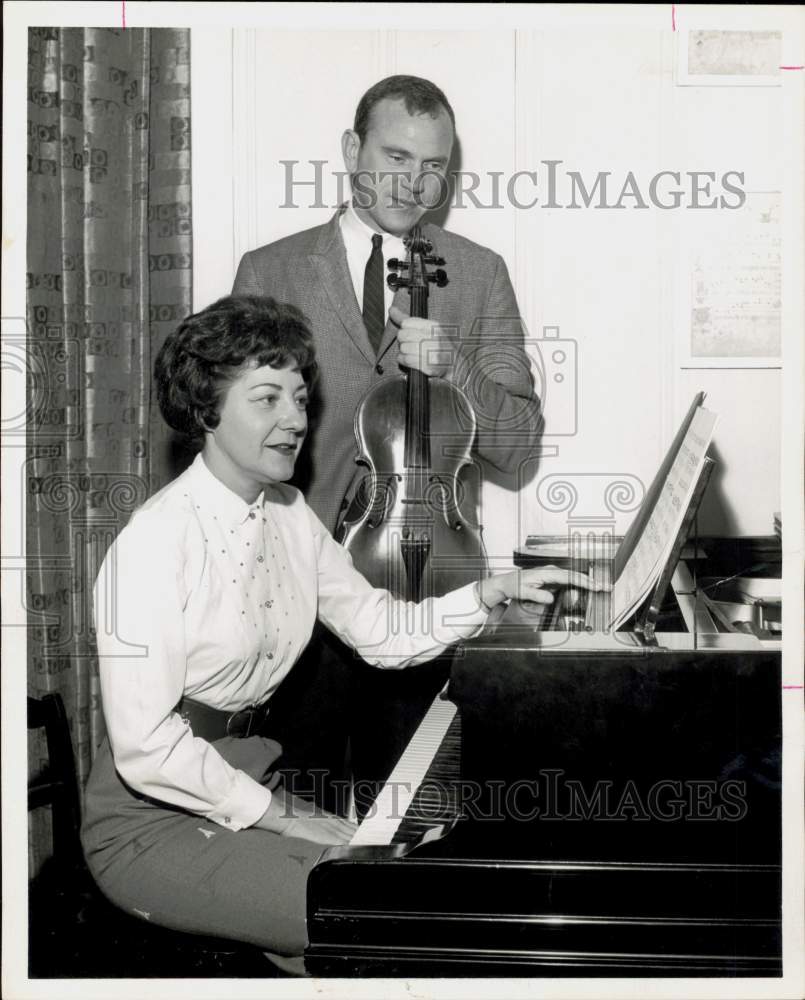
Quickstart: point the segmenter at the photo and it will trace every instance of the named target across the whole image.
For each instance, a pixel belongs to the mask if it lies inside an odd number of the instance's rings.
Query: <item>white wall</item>
[[[306,31],[194,29],[192,39],[195,302],[198,308],[229,291],[241,252],[329,219],[337,199],[337,181],[328,171],[341,169],[340,134],[351,122],[358,96],[377,79],[398,71],[430,77],[445,90],[456,110],[462,169],[481,173],[541,170],[541,160],[554,159],[592,179],[602,169],[621,181],[631,170],[643,189],[659,170],[743,170],[750,190],[786,190],[784,137],[801,108],[785,87],[679,87],[674,82],[677,35],[668,30],[662,10],[649,16],[638,8],[620,8],[618,24],[553,23],[527,30],[445,31]],[[699,523],[704,531],[740,534],[771,533],[773,511],[780,509],[780,371],[776,368],[715,370],[683,368],[688,315],[682,307],[689,275],[679,247],[698,236],[691,210],[518,209],[508,204],[499,209],[453,208],[446,226],[501,252],[509,265],[531,338],[540,338],[543,326],[557,326],[578,358],[576,434],[566,435],[573,380],[558,389],[547,375],[545,455],[525,471],[519,494],[514,481],[485,486],[484,513],[489,554],[504,563],[527,533],[565,534],[568,514],[543,504],[547,476],[569,478],[582,494],[574,516],[609,515],[621,531],[632,515],[607,510],[602,490],[614,477],[647,484],[695,390],[704,389],[719,418],[714,441],[720,471]],[[310,160],[327,160],[325,207],[313,207],[311,188],[295,189],[296,208],[281,207],[287,198],[283,160],[299,160],[297,179],[312,179]],[[754,8],[754,26],[775,28],[782,14]],[[478,192],[487,201],[489,181]]]

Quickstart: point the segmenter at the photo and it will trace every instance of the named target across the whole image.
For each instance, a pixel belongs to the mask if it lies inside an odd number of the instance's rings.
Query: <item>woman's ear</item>
[[[201,434],[204,440],[213,435],[215,428],[210,426],[207,421],[208,414],[206,415],[198,409],[194,411],[194,421],[199,433]]]

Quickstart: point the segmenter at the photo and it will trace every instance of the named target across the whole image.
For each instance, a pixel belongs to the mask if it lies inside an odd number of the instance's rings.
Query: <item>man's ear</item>
[[[356,172],[361,141],[359,136],[355,131],[348,129],[343,134],[341,143],[344,162],[347,171],[350,175]]]

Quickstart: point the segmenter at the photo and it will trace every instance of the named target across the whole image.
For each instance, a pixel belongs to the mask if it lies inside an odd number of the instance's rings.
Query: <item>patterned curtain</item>
[[[180,465],[157,409],[151,385],[152,360],[165,336],[191,308],[191,246],[189,33],[187,29],[34,28],[29,31],[27,295],[28,376],[27,521],[28,688],[33,697],[57,690],[63,698],[71,724],[77,769],[83,786],[103,730],[92,622],[92,586],[105,550],[136,507],[175,475]],[[49,817],[37,809],[31,816],[31,872],[36,871],[50,847]],[[43,741],[29,734],[29,774],[37,772],[45,758]]]

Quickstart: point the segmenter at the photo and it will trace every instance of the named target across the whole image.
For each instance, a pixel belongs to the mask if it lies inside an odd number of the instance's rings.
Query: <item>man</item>
[[[448,168],[455,136],[455,115],[444,93],[428,80],[396,75],[376,83],[359,102],[353,127],[342,136],[342,150],[354,197],[329,222],[247,253],[240,262],[233,291],[244,294],[266,294],[297,306],[307,315],[315,340],[321,375],[306,468],[295,481],[326,526],[334,531],[365,471],[355,464],[354,416],[362,397],[374,384],[399,372],[401,364],[453,382],[467,393],[477,418],[475,454],[496,469],[511,473],[533,452],[540,426],[539,402],[535,396],[515,297],[504,261],[492,251],[426,222],[421,229],[438,256],[445,258],[446,287],[430,286],[429,319],[410,318],[408,292],[387,289],[384,263],[394,257],[405,260],[403,237],[446,195]],[[348,676],[318,650],[286,683],[318,689],[317,701],[342,706],[347,688],[355,722],[352,728],[352,766],[355,777],[383,781],[447,673],[429,666],[400,675],[361,676],[356,696],[354,682],[360,667],[351,662]],[[287,719],[287,731],[299,739],[302,728],[312,727],[318,747],[327,746],[331,728],[316,720]],[[337,773],[323,751],[313,758],[332,774]],[[334,732],[328,752],[338,757],[340,736]],[[331,798],[324,798],[328,808],[338,808]]]

